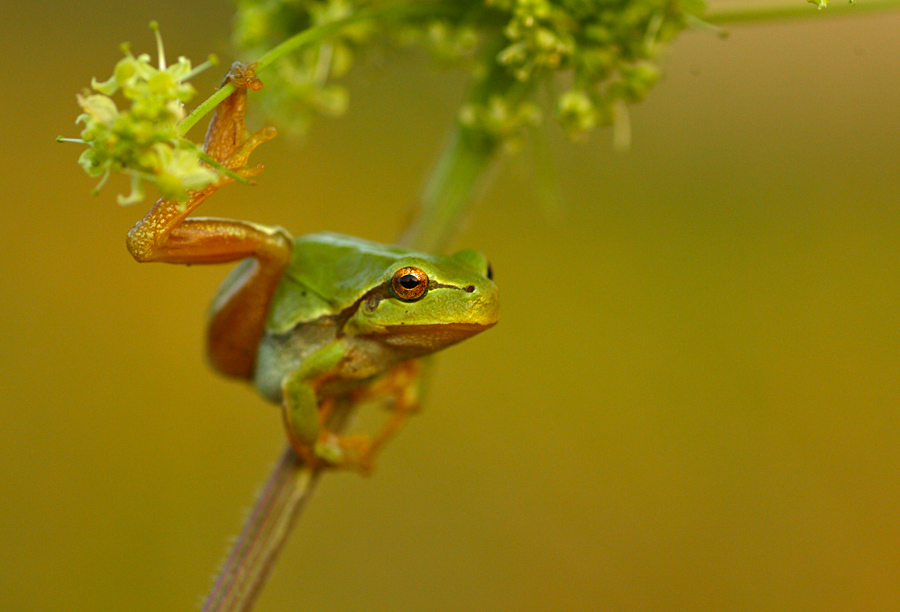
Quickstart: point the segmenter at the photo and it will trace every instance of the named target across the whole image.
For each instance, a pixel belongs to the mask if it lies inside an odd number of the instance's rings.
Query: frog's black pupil
[[[403,288],[408,289],[412,289],[418,286],[420,280],[415,276],[411,274],[408,274],[403,276],[399,279],[399,283]]]
[[[490,264],[488,264],[487,269],[487,273],[486,275],[489,280],[493,280],[493,273],[492,268]]]

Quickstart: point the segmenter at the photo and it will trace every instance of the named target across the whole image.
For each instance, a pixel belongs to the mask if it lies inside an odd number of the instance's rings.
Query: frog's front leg
[[[372,469],[375,457],[380,450],[402,427],[411,415],[419,411],[420,386],[423,364],[418,358],[400,363],[372,384],[362,388],[353,394],[353,401],[357,403],[385,398],[389,401],[388,408],[390,415],[380,429],[373,436],[348,436],[343,439],[343,446],[353,449],[363,467],[362,471],[366,472]]]
[[[375,457],[382,447],[418,408],[418,384],[421,365],[416,359],[401,363],[374,382],[340,398],[340,401],[349,401],[352,405],[384,398],[389,399],[391,415],[379,431],[372,435],[358,435],[340,436],[327,429],[326,425],[331,410],[337,400],[333,398],[320,399],[320,390],[333,379],[332,373],[346,353],[344,343],[338,340],[317,351],[306,360],[302,366],[287,376],[282,386],[283,396],[283,416],[289,439],[297,455],[310,464],[322,467],[352,468],[366,474],[372,472]]]
[[[197,217],[187,218],[192,211],[222,186],[232,181],[232,177],[224,176],[215,184],[191,194],[187,202],[161,199],[128,234],[127,245],[130,252],[140,262],[158,261],[171,263],[198,264],[228,263],[252,257],[256,261],[231,286],[230,290],[215,304],[209,320],[207,348],[213,365],[225,375],[243,378],[252,378],[257,348],[274,290],[290,260],[293,240],[285,230],[236,220]],[[203,148],[212,158],[238,175],[252,176],[262,168],[247,167],[249,156],[257,146],[275,136],[275,128],[266,128],[254,134],[248,133],[245,122],[246,88],[258,89],[262,86],[250,66],[235,64],[225,79],[239,88],[218,106],[207,133]]]
[[[302,365],[287,375],[282,382],[282,408],[283,418],[288,438],[296,454],[308,464],[322,467],[342,465],[346,463],[338,445],[334,443],[338,437],[326,430],[325,426],[330,408],[333,404],[334,398],[324,399],[320,397],[324,385],[334,378],[332,373],[346,354],[347,347],[342,340],[335,340],[314,352],[303,361]]]

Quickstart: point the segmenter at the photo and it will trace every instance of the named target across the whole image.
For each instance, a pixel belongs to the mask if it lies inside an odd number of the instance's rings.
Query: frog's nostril
[[[471,293],[475,291],[475,286],[473,285],[469,285],[468,287],[467,285],[464,289],[466,292]]]

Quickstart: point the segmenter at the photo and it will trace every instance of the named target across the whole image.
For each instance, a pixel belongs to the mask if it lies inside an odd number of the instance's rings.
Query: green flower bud
[[[156,177],[154,182],[157,189],[162,197],[180,201],[184,201],[188,199],[188,194],[181,181],[176,175],[166,172],[160,172]]]
[[[150,93],[162,96],[171,96],[175,88],[176,82],[172,75],[166,72],[159,72],[151,77],[147,82],[150,92]]]
[[[116,66],[113,77],[119,87],[124,87],[136,76],[135,60],[129,57],[119,61]]]
[[[573,137],[596,127],[597,123],[597,112],[594,104],[586,92],[577,90],[570,90],[560,96],[557,103],[557,118],[568,135]]]

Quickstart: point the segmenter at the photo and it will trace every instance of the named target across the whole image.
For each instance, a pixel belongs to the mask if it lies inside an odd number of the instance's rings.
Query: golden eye
[[[424,296],[428,287],[428,278],[425,272],[420,269],[413,267],[405,267],[396,271],[393,276],[391,282],[392,288],[397,297],[405,301],[412,301],[417,300]]]

